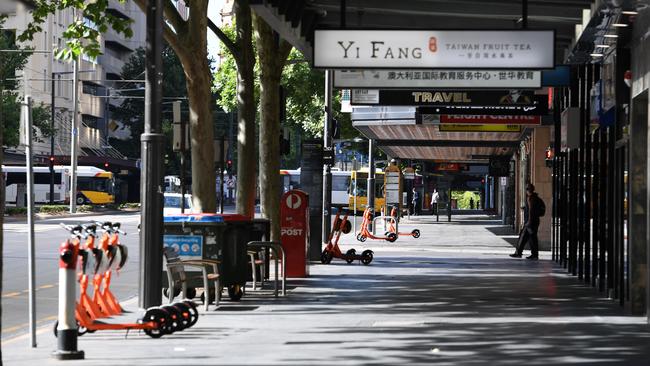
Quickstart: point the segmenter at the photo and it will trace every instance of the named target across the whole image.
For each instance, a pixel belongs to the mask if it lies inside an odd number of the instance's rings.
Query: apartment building
[[[109,0],[109,11],[115,16],[132,20],[133,37],[128,39],[110,29],[102,35],[100,40],[102,55],[93,60],[85,56],[79,63],[78,109],[82,127],[79,132],[82,157],[102,157],[122,160],[123,156],[107,143],[108,137],[121,132],[115,128],[120,124],[111,119],[111,110],[124,99],[110,98],[117,93],[116,89],[132,88],[133,84],[113,81],[120,79],[121,69],[134,50],[145,45],[145,15],[132,1],[121,3],[116,0]],[[16,76],[24,80],[21,84],[22,94],[30,95],[35,102],[51,106],[52,94],[55,102],[55,126],[56,130],[54,156],[67,158],[70,154],[71,126],[73,106],[72,94],[73,86],[72,63],[54,59],[52,51],[65,46],[64,31],[73,20],[73,12],[70,8],[51,14],[43,25],[43,31],[36,36],[30,46],[39,51],[47,51],[51,53],[37,53],[31,56],[22,74]],[[20,1],[13,6],[3,7],[3,11],[8,17],[4,28],[15,29],[18,34],[25,30],[27,25],[32,20],[29,8]],[[47,141],[35,145],[35,155],[48,158],[51,144]]]

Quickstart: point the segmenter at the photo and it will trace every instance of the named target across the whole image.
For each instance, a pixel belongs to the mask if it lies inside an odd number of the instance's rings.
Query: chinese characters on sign
[[[334,70],[334,86],[338,88],[379,88],[383,89],[396,88],[471,88],[476,89],[480,88],[503,89],[536,89],[541,87],[541,71],[491,70],[477,70],[473,71],[463,70],[396,70]]]

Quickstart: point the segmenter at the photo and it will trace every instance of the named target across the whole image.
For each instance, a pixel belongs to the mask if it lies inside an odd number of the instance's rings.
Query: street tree
[[[292,47],[289,43],[284,40],[260,17],[255,16],[255,37],[259,59],[261,96],[260,100],[259,159],[260,172],[259,177],[261,213],[264,217],[269,219],[271,223],[271,240],[276,241],[280,239],[280,199],[281,191],[279,174],[281,158],[279,142],[280,142],[280,86],[283,69]]]
[[[207,28],[215,33],[234,56],[238,70],[238,155],[238,171],[239,193],[237,197],[237,209],[240,214],[252,215],[254,211],[255,187],[255,170],[249,167],[254,166],[255,148],[254,122],[255,114],[253,83],[252,20],[248,0],[236,0],[234,7],[236,26],[235,38],[231,39],[208,18],[208,0],[194,0],[185,2],[189,9],[187,18],[180,15],[173,0],[163,0],[163,38],[173,49],[183,65],[189,102],[189,119],[191,134],[192,174],[194,207],[203,212],[214,212],[216,208],[215,176],[213,143],[214,137],[211,100],[211,81],[207,50]],[[99,36],[110,28],[127,37],[133,35],[131,21],[115,15],[109,11],[109,1],[67,0],[63,1],[33,0],[33,20],[21,36],[21,40],[29,40],[42,30],[42,26],[48,16],[58,10],[75,8],[79,19],[69,25],[63,35],[66,40],[66,46],[57,52],[57,56],[70,61],[83,54],[96,58],[101,52]],[[132,0],[144,11],[146,6],[146,0]]]

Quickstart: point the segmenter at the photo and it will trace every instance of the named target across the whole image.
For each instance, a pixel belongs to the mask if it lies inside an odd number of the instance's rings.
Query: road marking
[[[27,294],[30,290],[26,289],[19,292],[14,292],[6,293],[2,295],[2,298],[9,298],[18,296],[22,294]],[[36,288],[36,291],[41,290],[52,288],[53,288],[59,284],[57,283],[53,284],[48,284],[40,286]]]
[[[19,335],[12,338],[7,339],[3,339],[1,343],[3,347],[4,346],[18,341],[23,340],[29,337],[29,333]],[[4,329],[2,331],[3,334],[13,332],[29,326],[29,323],[25,323],[23,324]],[[58,316],[54,315],[37,320],[37,326],[40,324],[47,323],[57,320]],[[51,326],[49,325],[42,325],[38,330],[37,328],[36,334],[39,335],[51,331]]]

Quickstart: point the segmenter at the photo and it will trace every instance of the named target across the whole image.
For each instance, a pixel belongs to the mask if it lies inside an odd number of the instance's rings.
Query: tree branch
[[[164,29],[163,30],[163,37],[168,44],[172,47],[178,57],[182,60],[185,56],[186,50],[179,38],[179,37],[167,23],[163,24]]]
[[[183,32],[187,22],[183,19],[174,5],[170,0],[164,0],[164,7],[163,9],[164,17],[170,22],[177,33]]]
[[[239,47],[215,24],[208,18],[208,27],[219,39],[228,49],[235,59],[236,60],[240,59],[240,54]]]

